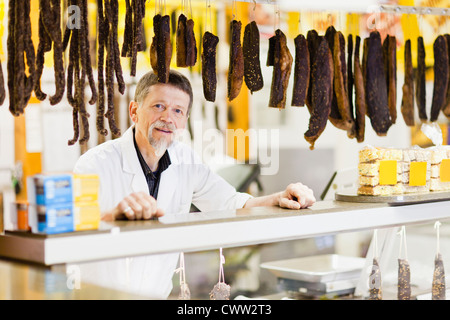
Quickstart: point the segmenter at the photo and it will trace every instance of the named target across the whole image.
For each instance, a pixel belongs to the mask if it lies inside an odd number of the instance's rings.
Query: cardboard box
[[[100,220],[100,208],[98,202],[95,201],[91,202],[74,202],[74,231],[90,230],[94,230],[99,228]]]
[[[46,205],[36,205],[37,217],[37,222],[38,232],[49,234],[54,234],[74,231],[74,206],[72,202],[67,203],[61,203]]]
[[[38,205],[49,205],[58,203],[73,202],[72,176],[70,174],[66,174],[50,175],[38,174],[40,175],[35,175],[30,179],[28,180],[31,184],[30,188],[34,189],[35,197],[35,203]],[[32,202],[32,199],[29,198],[29,201]]]
[[[100,185],[98,175],[92,174],[72,174],[73,182],[73,202],[90,202],[98,200],[99,186]]]

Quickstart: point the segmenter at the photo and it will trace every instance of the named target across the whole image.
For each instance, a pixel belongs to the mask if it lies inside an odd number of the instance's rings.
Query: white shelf
[[[440,220],[450,218],[450,201],[446,201],[400,206],[392,206],[382,203],[359,203],[327,201],[319,201],[312,208],[298,211],[283,209],[276,207],[265,207],[214,212],[168,215],[157,221],[119,221],[103,224],[100,230],[89,232],[79,232],[54,235],[25,234],[14,232],[8,232],[0,237],[0,256],[46,265],[50,265],[109,259],[121,257],[184,251],[189,252],[216,249],[222,247],[235,247],[299,239],[331,234],[397,226]]]

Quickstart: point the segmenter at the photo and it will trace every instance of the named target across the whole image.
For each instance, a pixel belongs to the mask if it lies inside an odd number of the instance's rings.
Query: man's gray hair
[[[137,84],[135,92],[134,101],[141,105],[148,93],[151,86],[158,84],[164,84],[158,81],[157,76],[152,70],[141,77]],[[188,110],[188,115],[191,109],[193,101],[193,95],[192,88],[190,82],[187,77],[179,72],[174,70],[170,70],[169,78],[167,84],[174,86],[176,88],[181,90],[189,95],[190,99]]]

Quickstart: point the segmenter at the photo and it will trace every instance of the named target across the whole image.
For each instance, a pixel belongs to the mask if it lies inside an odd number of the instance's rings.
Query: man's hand
[[[295,209],[299,209],[306,208],[313,205],[316,201],[316,200],[311,189],[305,185],[301,183],[297,183],[288,185],[284,192],[279,193],[278,205],[283,208]]]
[[[107,221],[114,220],[124,217],[130,220],[139,220],[143,219],[145,220],[160,217],[164,215],[162,209],[157,208],[157,204],[155,199],[151,196],[144,192],[138,192],[136,193],[132,193],[119,202],[118,205],[109,212],[105,214],[103,214],[102,219]]]

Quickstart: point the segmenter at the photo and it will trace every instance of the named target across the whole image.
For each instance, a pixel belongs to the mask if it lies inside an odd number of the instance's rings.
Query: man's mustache
[[[175,125],[170,123],[165,122],[165,121],[158,120],[152,124],[149,130],[158,129],[174,132],[176,129]]]

